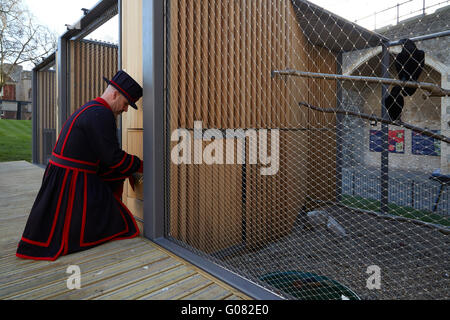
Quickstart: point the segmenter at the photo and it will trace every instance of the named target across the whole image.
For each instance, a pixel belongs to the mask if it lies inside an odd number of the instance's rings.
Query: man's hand
[[[135,187],[136,181],[133,175],[128,178],[129,180],[129,182],[133,191],[135,190]]]
[[[129,181],[131,186],[134,192],[136,184],[140,184],[143,183],[143,162],[142,160],[139,168],[138,171],[129,177]]]
[[[143,174],[138,172],[135,173],[129,177],[129,181],[131,186],[134,192],[134,190],[136,185],[144,183],[143,182]]]

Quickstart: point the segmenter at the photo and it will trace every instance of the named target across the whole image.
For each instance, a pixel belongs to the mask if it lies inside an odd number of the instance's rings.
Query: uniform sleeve
[[[110,179],[117,180],[124,179],[139,171],[142,166],[142,161],[137,156],[129,154],[121,149],[118,140],[116,122],[113,114],[109,109],[100,106],[95,108],[86,114],[81,124],[84,125],[84,130],[87,135],[91,150],[95,153],[100,162],[100,174],[105,180]]]

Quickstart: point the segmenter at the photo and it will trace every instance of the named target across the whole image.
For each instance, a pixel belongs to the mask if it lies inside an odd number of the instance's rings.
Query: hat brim
[[[111,85],[117,89],[119,93],[120,93],[128,100],[130,106],[137,110],[138,110],[138,108],[136,104],[123,94],[122,94],[121,89],[116,87],[117,86],[105,77],[103,77],[103,80],[109,85]]]

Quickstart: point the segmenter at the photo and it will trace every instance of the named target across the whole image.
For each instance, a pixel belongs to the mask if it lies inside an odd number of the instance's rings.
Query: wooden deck
[[[0,299],[6,300],[11,299],[50,299],[54,300],[69,299],[153,299],[192,299],[206,299],[210,300],[233,299],[241,300],[250,298],[150,241],[141,237],[127,240],[113,241],[85,251],[60,257],[54,262],[19,259],[15,255],[17,245],[26,223],[28,215],[40,186],[44,170],[25,161],[0,163]],[[81,288],[69,290],[67,286],[67,279],[72,275],[66,271],[70,265],[78,265],[81,273]]]

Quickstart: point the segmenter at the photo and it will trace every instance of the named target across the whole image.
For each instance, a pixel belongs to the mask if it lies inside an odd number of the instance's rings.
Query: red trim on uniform
[[[49,159],[49,163],[50,163],[56,166],[66,169],[70,170],[79,171],[90,173],[96,173],[96,171],[91,170],[83,169],[72,167],[71,167],[56,163],[54,161],[50,160]]]
[[[107,176],[108,175],[113,172],[114,172],[114,169],[112,169],[108,171],[99,175],[102,177]]]
[[[111,80],[109,81],[116,87],[124,94],[126,95],[126,97],[134,103],[138,100],[133,98],[123,89],[115,82]]]
[[[96,101],[102,104],[112,111],[113,113],[112,109],[106,101],[107,100],[102,99],[104,98],[98,97],[95,99],[93,100]]]
[[[103,104],[99,104],[99,105],[94,104],[86,107],[78,113],[72,121],[68,131],[67,133],[60,153],[63,155],[63,150],[64,152],[65,145],[70,134],[73,126],[76,120],[83,112],[92,107],[97,106],[104,106]]]
[[[114,239],[114,240],[118,240],[134,238],[140,234],[140,230],[138,227],[133,215],[126,206],[121,200],[116,198],[120,206],[124,209],[126,210],[124,211],[128,214],[132,221],[136,230],[136,233],[132,235],[126,237],[122,237]]]
[[[90,246],[99,244],[105,242],[114,238],[120,235],[128,232],[129,230],[128,224],[122,210],[121,211],[119,207],[119,211],[126,226],[124,230],[119,232],[115,234],[102,239],[97,240],[92,242],[84,242],[82,237],[80,237],[80,247]],[[85,214],[86,212],[84,210],[83,214],[83,218],[85,221]],[[83,236],[84,236],[84,226],[83,224],[82,231]]]
[[[129,229],[127,221],[121,209],[119,207],[119,211],[124,221],[126,227],[125,230],[115,234],[99,240],[91,242],[84,242],[84,237],[86,221],[87,207],[87,178],[85,173],[85,181],[83,193],[84,198],[83,203],[82,225],[81,229],[80,238],[80,247],[90,246],[105,242],[120,235],[129,231]],[[116,197],[114,198],[118,200]]]
[[[35,257],[22,254],[16,253],[16,256],[20,258],[27,259],[37,260],[54,261],[59,257],[62,250],[61,251],[62,247],[59,252],[53,257]]]
[[[72,177],[71,183],[69,191],[69,201],[64,224],[63,235],[62,241],[64,245],[64,248],[63,255],[66,255],[68,251],[68,241],[70,229],[70,225],[73,208],[75,194],[76,186],[77,181],[78,171],[75,171]]]
[[[66,182],[69,171],[66,171],[63,181],[62,188],[59,195],[56,211],[54,216],[52,228],[48,239],[46,242],[40,242],[31,240],[26,238],[22,236],[22,241],[35,245],[39,246],[48,247],[50,243],[53,236],[57,221],[59,215],[61,202],[62,200],[62,196],[64,192],[66,184]]]
[[[57,154],[53,152],[52,151],[52,155],[53,155],[58,158],[69,161],[78,163],[83,164],[89,165],[96,166],[98,165],[100,161],[98,161],[95,163],[79,160],[73,158],[65,157]]]
[[[84,246],[83,245],[84,232],[85,228],[86,218],[87,198],[87,176],[85,172],[84,177],[83,198],[83,205],[82,222],[80,238],[80,247]]]
[[[104,181],[111,181],[124,180],[128,178],[127,176],[123,176],[123,177],[112,178],[102,179]]]
[[[134,155],[131,155],[132,158],[131,159],[129,166],[125,169],[119,172],[123,174],[124,173],[129,170],[134,162]]]
[[[122,159],[119,163],[115,165],[110,167],[110,169],[114,169],[118,167],[123,164],[123,163],[125,160],[127,156],[127,154],[128,153],[124,152],[124,155]]]
[[[65,126],[67,122],[67,121],[71,118],[67,119],[64,123],[60,132],[58,136],[58,139],[57,139],[53,149],[52,151],[55,152],[56,147],[58,144],[61,134],[63,130],[62,130]]]

